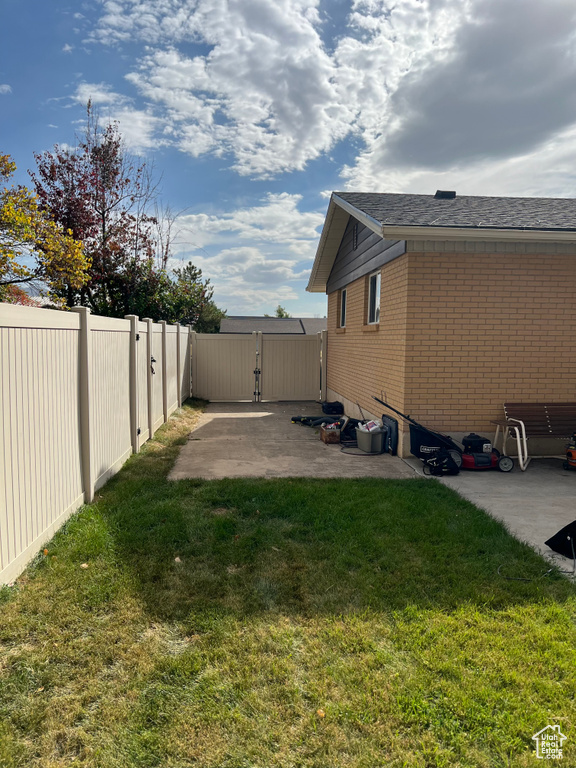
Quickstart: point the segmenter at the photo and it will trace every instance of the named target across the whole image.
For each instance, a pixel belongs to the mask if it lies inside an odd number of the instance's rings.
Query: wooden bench
[[[576,431],[576,402],[536,403],[510,402],[504,404],[504,420],[491,422],[496,425],[496,430],[493,443],[495,448],[501,431],[502,435],[502,453],[506,454],[506,445],[509,438],[516,439],[519,466],[522,470],[526,469],[530,461],[528,454],[528,438],[544,438],[569,439]]]

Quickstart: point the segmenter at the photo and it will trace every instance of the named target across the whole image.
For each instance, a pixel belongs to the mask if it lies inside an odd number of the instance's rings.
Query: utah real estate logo
[[[562,750],[562,746],[567,737],[561,733],[559,725],[549,725],[533,735],[532,739],[536,741],[536,757],[540,759],[559,759],[563,757]]]

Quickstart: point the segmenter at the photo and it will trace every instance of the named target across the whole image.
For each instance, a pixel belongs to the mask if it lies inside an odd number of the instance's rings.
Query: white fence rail
[[[82,503],[92,501],[95,492],[146,441],[190,393],[190,328],[128,317],[124,320],[93,316],[85,308],[64,312],[0,304],[0,584],[12,581],[47,540]]]

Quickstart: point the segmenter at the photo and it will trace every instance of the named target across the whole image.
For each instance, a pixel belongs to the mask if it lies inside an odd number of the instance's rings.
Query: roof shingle
[[[437,199],[432,195],[335,192],[335,195],[385,226],[451,227],[456,228],[547,230],[576,231],[576,199],[562,198],[457,196],[453,199]]]

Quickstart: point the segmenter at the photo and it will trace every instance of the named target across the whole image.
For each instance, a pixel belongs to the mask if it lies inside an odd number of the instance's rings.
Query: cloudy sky
[[[57,143],[74,144],[89,97],[103,119],[116,118],[130,149],[148,159],[161,177],[162,200],[180,214],[177,258],[194,261],[214,283],[217,302],[231,314],[272,312],[279,302],[294,315],[325,315],[326,297],[304,292],[331,190],[432,193],[438,188],[456,189],[459,194],[575,197],[576,161],[576,3],[572,0],[101,0],[77,1],[2,0],[0,34],[0,151],[10,153],[19,165],[19,181],[27,183],[26,169],[33,167],[33,154]]]

